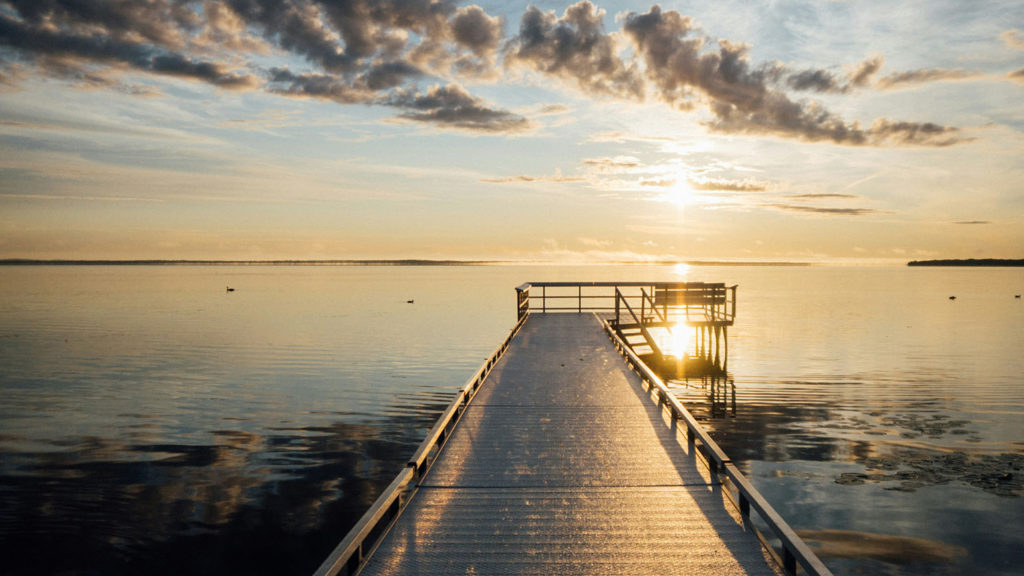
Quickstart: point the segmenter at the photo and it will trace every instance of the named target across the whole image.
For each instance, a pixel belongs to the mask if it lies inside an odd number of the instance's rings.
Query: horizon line
[[[0,260],[0,265],[10,266],[25,265],[205,265],[213,266],[224,265],[258,265],[271,266],[275,265],[340,266],[474,266],[497,265],[666,265],[685,264],[695,266],[811,266],[817,263],[794,261],[771,261],[693,260],[671,259],[643,260],[569,261],[547,260],[509,260],[491,259],[487,260],[467,259],[310,259],[213,259],[209,260],[191,259],[63,259],[7,258]]]

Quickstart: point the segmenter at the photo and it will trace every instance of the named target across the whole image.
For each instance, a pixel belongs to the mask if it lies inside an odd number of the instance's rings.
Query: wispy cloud
[[[827,207],[811,206],[800,204],[792,204],[773,203],[764,205],[764,206],[780,210],[820,215],[839,216],[860,216],[884,213],[886,212],[867,208],[847,208]]]
[[[603,173],[617,173],[628,172],[645,166],[639,159],[631,156],[618,156],[614,157],[592,158],[583,159],[579,164]]]
[[[807,69],[795,72],[787,72],[785,82],[791,89],[799,91],[812,91],[824,93],[847,93],[856,88],[867,87],[883,65],[884,59],[881,55],[876,55],[858,64],[845,74],[838,74],[830,70],[822,69]]]
[[[820,69],[809,69],[785,74],[787,87],[800,91],[812,91],[824,93],[845,94],[857,89],[893,90],[914,88],[929,83],[971,80],[986,77],[983,73],[959,69],[928,68],[890,73],[884,76],[878,76],[884,64],[884,58],[879,54],[862,62],[844,74],[838,74],[830,70]]]
[[[802,200],[839,199],[856,199],[861,197],[856,195],[836,193],[806,193],[802,194],[789,194],[785,196],[786,198]]]
[[[990,221],[973,220],[969,221],[959,221],[953,222],[953,224],[962,225],[987,225],[993,223]]]
[[[747,179],[745,180],[734,180],[718,178],[698,178],[689,180],[691,186],[696,190],[711,191],[738,192],[762,192],[768,190],[770,183]]]
[[[495,177],[481,178],[479,181],[489,183],[525,183],[544,182],[567,183],[586,182],[586,178],[575,176],[563,176],[560,171],[550,175],[519,175],[503,177]]]
[[[641,178],[638,182],[639,185],[643,187],[662,188],[670,187],[675,185],[677,181],[673,178]]]
[[[878,89],[885,90],[907,88],[926,83],[942,81],[958,81],[984,77],[981,73],[968,71],[961,69],[920,69],[890,74],[878,79],[875,85]]]
[[[1024,50],[1024,33],[1017,29],[1011,29],[1003,32],[1000,36],[1000,38],[1008,48],[1015,50]]]

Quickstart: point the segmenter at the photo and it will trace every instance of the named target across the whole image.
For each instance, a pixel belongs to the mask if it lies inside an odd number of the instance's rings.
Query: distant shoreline
[[[111,260],[99,259],[85,260],[63,259],[31,259],[14,258],[0,260],[0,266],[211,266],[473,266],[496,265],[675,265],[680,263],[693,266],[812,266],[812,263],[798,262],[722,261],[681,261],[675,260],[653,261],[564,262],[546,261],[486,260],[377,259],[373,260],[216,260],[162,260],[158,259],[138,260]]]
[[[955,267],[1019,267],[1024,266],[1024,259],[942,259],[936,260],[914,261],[908,262],[907,266]]]

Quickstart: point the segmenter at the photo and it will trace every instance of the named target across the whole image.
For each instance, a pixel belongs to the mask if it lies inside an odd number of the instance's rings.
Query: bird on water
[[[231,292],[235,291],[235,289],[229,286],[227,287],[226,288],[226,292]]]
[[[955,300],[956,298],[956,296],[949,296],[949,300]]]

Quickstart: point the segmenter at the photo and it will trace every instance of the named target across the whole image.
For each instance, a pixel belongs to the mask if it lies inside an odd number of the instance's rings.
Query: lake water
[[[0,545],[6,574],[310,574],[400,469],[441,410],[510,329],[515,319],[514,286],[526,281],[583,280],[718,281],[739,285],[737,323],[729,332],[728,377],[718,381],[676,380],[672,387],[788,522],[819,548],[836,574],[1020,574],[1024,568],[1024,498],[1024,301],[1024,270],[820,267],[514,266],[446,267],[225,266],[0,266]]]

